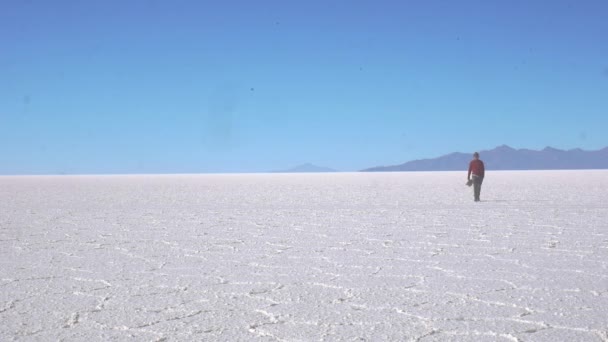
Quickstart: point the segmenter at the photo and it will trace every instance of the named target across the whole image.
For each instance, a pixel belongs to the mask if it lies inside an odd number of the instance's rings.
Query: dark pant
[[[479,201],[480,200],[480,196],[481,188],[483,181],[483,177],[479,177],[479,176],[474,175],[472,176],[474,192],[474,197],[475,201]]]

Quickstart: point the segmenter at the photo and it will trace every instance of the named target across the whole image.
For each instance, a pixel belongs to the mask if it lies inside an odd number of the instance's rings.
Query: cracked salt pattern
[[[140,176],[59,176],[0,177],[0,340],[209,340],[312,341],[316,340],[483,341],[608,341],[608,171],[545,171],[541,172],[489,172],[485,180],[480,203],[474,203],[470,189],[464,186],[465,173],[376,173]]]

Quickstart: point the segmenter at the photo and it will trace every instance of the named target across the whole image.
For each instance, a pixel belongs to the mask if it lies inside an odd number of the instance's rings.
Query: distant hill
[[[317,166],[310,163],[306,163],[286,170],[274,171],[272,172],[279,173],[310,173],[331,172],[336,172],[336,170],[327,167]]]
[[[486,169],[497,170],[550,170],[573,169],[608,169],[608,147],[595,151],[587,151],[579,149],[563,150],[547,147],[540,151],[527,149],[516,149],[503,145],[490,150],[479,151],[480,157],[486,165]],[[469,162],[472,158],[472,153],[452,153],[433,159],[424,159],[411,161],[398,165],[373,167],[361,171],[368,172],[407,171],[444,171],[467,170]]]

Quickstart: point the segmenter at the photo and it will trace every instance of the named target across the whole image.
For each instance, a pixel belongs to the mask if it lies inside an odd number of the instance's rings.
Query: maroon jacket
[[[471,174],[481,177],[485,177],[485,168],[484,164],[481,160],[477,159],[475,159],[470,162],[468,172],[468,178],[470,178]]]

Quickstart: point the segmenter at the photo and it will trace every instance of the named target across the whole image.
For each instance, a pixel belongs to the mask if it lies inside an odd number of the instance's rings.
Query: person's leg
[[[480,194],[483,181],[483,177],[477,177],[477,184],[475,197],[477,201],[480,201]]]
[[[479,185],[478,177],[474,176],[472,178],[473,182],[474,198],[475,201],[478,201]]]
[[[480,199],[481,183],[482,185],[483,178],[475,176],[473,177],[474,189],[474,199],[475,201],[479,201]]]

